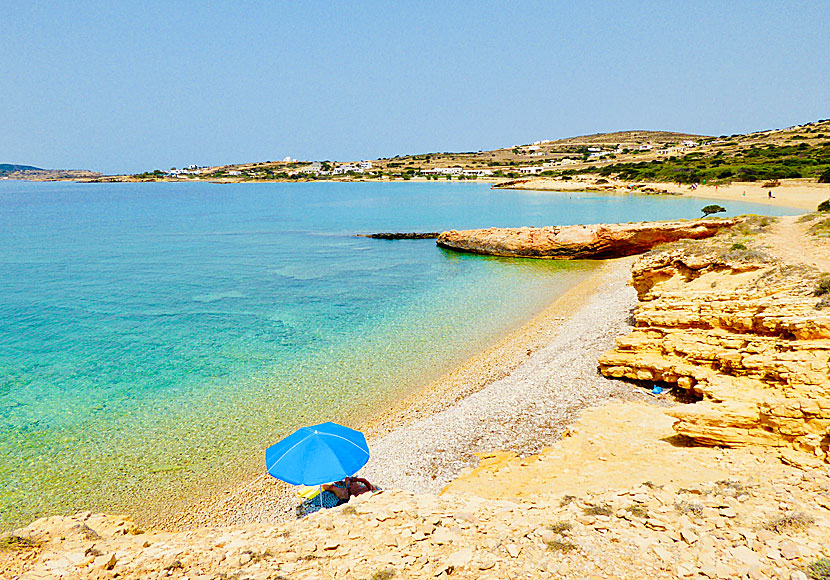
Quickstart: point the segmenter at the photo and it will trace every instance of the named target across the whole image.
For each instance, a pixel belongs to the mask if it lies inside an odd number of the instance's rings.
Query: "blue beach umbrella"
[[[266,450],[266,469],[271,476],[294,485],[307,485],[311,486],[336,481],[353,475],[369,460],[369,449],[364,435],[358,431],[330,422],[299,429]]]

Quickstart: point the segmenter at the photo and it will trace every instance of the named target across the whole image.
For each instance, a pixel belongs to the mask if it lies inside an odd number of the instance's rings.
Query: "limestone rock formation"
[[[676,384],[697,394],[701,401],[672,409],[668,414],[677,418],[675,430],[702,443],[725,446],[759,444],[802,449],[830,463],[830,310],[817,310],[819,299],[814,294],[819,273],[814,269],[758,259],[755,251],[697,254],[680,248],[641,257],[633,268],[633,282],[640,300],[635,312],[636,330],[618,341],[618,347],[600,358],[600,370],[605,376]]]
[[[741,220],[735,219],[699,220],[613,224],[510,228],[493,228],[473,230],[443,232],[436,241],[439,246],[458,251],[497,256],[560,259],[602,259],[622,257],[645,252],[658,244],[683,239],[701,239],[715,235],[720,229],[732,226]]]

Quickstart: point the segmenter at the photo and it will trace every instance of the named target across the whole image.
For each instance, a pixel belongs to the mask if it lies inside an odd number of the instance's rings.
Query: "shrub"
[[[813,225],[809,230],[812,234],[824,236],[830,233],[830,218],[821,221]]]
[[[825,275],[820,279],[814,292],[814,296],[821,296],[830,293],[830,275]]]
[[[702,208],[702,212],[704,216],[706,216],[717,213],[725,212],[727,210],[723,206],[712,204],[714,205],[708,205]]]
[[[12,534],[8,534],[0,538],[0,550],[37,548],[40,544],[36,540]]]
[[[391,568],[386,568],[377,571],[371,576],[371,580],[391,580],[395,575],[395,570]]]
[[[830,580],[830,558],[824,558],[818,559],[809,565],[808,570],[809,576],[814,580]]]
[[[814,521],[814,517],[798,512],[773,517],[763,525],[763,528],[780,534],[790,531],[797,531],[805,529],[811,525]]]
[[[546,542],[548,550],[556,552],[567,552],[577,548],[575,544],[566,540],[561,540],[557,539]]]
[[[644,519],[648,517],[648,511],[644,508],[640,506],[636,505],[631,505],[624,508],[625,510],[633,516]]]
[[[587,515],[600,516],[609,516],[613,514],[613,510],[606,505],[589,505],[585,508],[583,508],[583,512]]]
[[[818,182],[821,183],[830,183],[830,169],[827,169],[819,175]]]
[[[675,502],[675,507],[680,513],[687,514],[693,514],[694,516],[701,517],[703,514],[703,507],[701,504],[684,500]]]
[[[747,248],[744,244],[740,243],[735,243],[730,247],[730,251],[739,250],[746,250]]]
[[[547,526],[547,528],[555,533],[560,534],[564,532],[568,531],[572,529],[572,524],[569,522],[562,520],[563,521],[558,521],[554,523]]]
[[[829,199],[820,203],[817,207],[817,211],[820,212],[830,212],[830,199]]]

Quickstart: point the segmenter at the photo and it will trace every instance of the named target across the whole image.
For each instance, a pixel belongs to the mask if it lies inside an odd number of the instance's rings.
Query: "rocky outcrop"
[[[582,495],[538,494],[523,500],[488,500],[473,496],[434,496],[395,491],[357,497],[346,505],[317,513],[302,520],[280,525],[261,524],[171,532],[138,529],[128,518],[86,513],[40,519],[6,539],[0,554],[0,577],[21,579],[211,579],[232,578],[258,580],[282,578],[311,579],[420,578],[493,580],[526,578],[575,580],[585,578],[667,579],[676,578],[807,578],[792,575],[824,554],[830,538],[830,525],[825,494],[830,477],[818,471],[807,474],[780,466],[774,482],[762,477],[749,483],[736,480],[705,481],[680,488],[673,485],[643,484]]]
[[[728,446],[759,444],[800,449],[830,463],[830,310],[817,310],[820,299],[814,295],[819,274],[816,269],[767,261],[754,250],[738,250],[719,254],[679,248],[641,257],[633,268],[633,282],[640,300],[634,314],[636,330],[618,341],[618,347],[600,358],[600,370],[605,376],[674,384],[695,393],[702,400],[670,410],[668,414],[678,419],[674,427],[677,432],[705,444]]]
[[[510,228],[493,228],[473,230],[443,232],[436,241],[438,246],[458,251],[497,256],[560,259],[606,259],[633,255],[649,250],[658,244],[683,239],[700,239],[714,236],[720,229],[735,225],[740,219],[668,221],[613,224]]]

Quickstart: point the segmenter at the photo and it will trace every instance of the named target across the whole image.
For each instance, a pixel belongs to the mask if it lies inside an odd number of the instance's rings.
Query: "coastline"
[[[742,201],[772,206],[802,209],[809,212],[815,211],[818,204],[830,198],[830,185],[802,179],[782,180],[780,185],[770,188],[759,182],[739,182],[723,185],[699,185],[693,190],[690,185],[656,182],[629,182],[611,179],[599,184],[597,178],[577,178],[566,181],[548,178],[536,178],[512,185],[509,189],[540,191],[593,191],[610,194],[623,195],[641,193],[653,195],[676,195],[704,199],[726,201]],[[770,198],[768,194],[771,190],[774,197]]]
[[[632,258],[606,261],[581,282],[567,291],[532,319],[437,380],[357,425],[366,433],[373,456],[368,465],[358,473],[384,488],[399,488],[418,493],[438,493],[464,469],[476,466],[476,454],[504,448],[523,455],[535,453],[559,439],[566,426],[583,408],[622,391],[618,383],[602,378],[596,371],[596,356],[613,345],[614,338],[626,331],[634,293],[627,285]],[[292,487],[261,473],[220,498],[210,499],[158,521],[138,522],[143,525],[173,529],[256,523],[279,523],[293,519],[293,507],[298,503]],[[563,382],[561,392],[555,392],[558,384]]]

